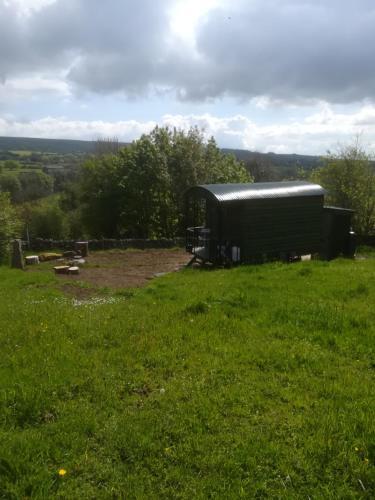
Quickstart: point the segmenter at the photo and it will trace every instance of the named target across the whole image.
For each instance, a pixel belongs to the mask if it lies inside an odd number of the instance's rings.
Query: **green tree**
[[[184,193],[188,188],[198,184],[238,182],[248,182],[253,181],[241,162],[237,161],[233,155],[224,155],[217,146],[213,137],[206,141],[202,131],[195,126],[186,132],[181,130],[156,127],[149,135],[144,137],[154,145],[164,159],[163,161],[166,169],[163,174],[169,177],[169,181],[165,183],[169,188],[167,200],[168,204],[169,224],[163,224],[170,231],[164,235],[180,233],[184,232]]]
[[[20,201],[22,189],[20,181],[18,175],[14,173],[9,172],[5,172],[2,174],[0,174],[0,191],[4,192],[8,192],[13,203]]]
[[[84,208],[84,221],[90,234],[109,237],[122,236],[146,238],[174,236],[183,230],[184,192],[191,186],[204,183],[241,182],[252,181],[243,165],[232,156],[223,154],[217,146],[213,137],[206,142],[199,128],[193,128],[186,132],[157,127],[149,134],[145,135],[118,153],[93,158],[83,165],[80,186]]]
[[[10,241],[15,237],[19,236],[20,224],[15,210],[11,203],[9,193],[0,193],[0,264],[6,262],[9,253]]]
[[[121,209],[123,192],[121,170],[118,159],[115,156],[109,155],[89,159],[83,165],[79,182],[78,197],[77,201],[77,193],[73,186],[70,186],[69,197],[63,197],[63,202],[67,209],[70,203],[72,209],[76,209],[81,203],[82,207],[82,221],[92,237],[116,237],[120,235],[120,227]]]
[[[37,202],[29,203],[25,203],[20,210],[22,220],[25,226],[27,225],[30,237],[34,238],[39,237],[43,238],[62,239],[69,235],[69,224],[66,216],[55,197],[47,198]]]
[[[18,161],[9,159],[4,161],[4,165],[5,169],[12,170],[19,170],[20,168],[20,164]]]
[[[335,205],[345,208],[350,208],[355,210],[354,221],[354,228],[359,234],[367,235],[375,231],[375,169],[370,157],[363,148],[357,138],[353,144],[341,147],[336,154],[328,154],[323,162],[323,166],[312,173],[312,180],[322,185],[327,191],[326,200],[328,204]]]
[[[280,180],[282,173],[277,171],[277,170],[272,163],[267,157],[263,157],[259,155],[245,161],[245,166],[247,170],[252,176],[254,178],[254,182],[269,182],[276,181]]]
[[[126,228],[128,235],[143,238],[151,238],[162,235],[170,237],[173,232],[173,219],[170,212],[172,207],[171,198],[171,179],[168,171],[167,156],[152,140],[149,136],[143,136],[129,148],[123,150],[119,156],[119,163],[122,174],[123,201],[121,218],[122,226]]]
[[[22,194],[21,193],[22,201],[31,201],[39,199],[45,197],[50,196],[53,192],[53,187],[54,183],[52,177],[39,170],[31,170],[27,172],[21,172],[19,175],[19,179],[21,184]]]

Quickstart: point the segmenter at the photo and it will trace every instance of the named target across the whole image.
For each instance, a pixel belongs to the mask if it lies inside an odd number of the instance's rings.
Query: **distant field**
[[[31,170],[36,171],[41,171],[44,169],[40,166],[36,165],[32,165],[32,166],[27,168],[23,167],[19,168],[16,170],[3,168],[3,173],[5,173],[12,174],[16,176],[20,173],[29,173]]]
[[[11,150],[10,152],[15,154],[19,156],[25,157],[29,156],[34,152],[30,150]]]
[[[369,250],[365,259],[355,261],[305,262],[289,265],[278,263],[217,271],[187,270],[157,278],[143,289],[104,290],[87,299],[77,300],[62,295],[61,282],[49,273],[0,269],[0,498],[262,498],[307,499],[371,498],[375,497],[375,366],[374,345],[375,323],[375,260]],[[78,281],[74,286],[85,288],[88,284]]]

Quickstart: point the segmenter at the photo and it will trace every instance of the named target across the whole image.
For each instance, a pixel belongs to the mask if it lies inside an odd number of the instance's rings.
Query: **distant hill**
[[[31,151],[35,152],[64,154],[75,153],[94,153],[97,141],[90,141],[58,139],[23,138],[19,137],[0,137],[0,151]],[[236,158],[245,162],[256,162],[268,168],[282,170],[283,174],[291,174],[297,171],[299,167],[309,170],[317,167],[322,159],[318,156],[291,154],[259,153],[246,150],[223,148],[222,152],[234,154]],[[120,143],[121,146],[126,146],[128,143]]]
[[[300,167],[309,170],[313,169],[319,166],[321,162],[321,157],[319,156],[308,155],[292,154],[260,153],[247,150],[234,149],[222,148],[223,152],[234,154],[238,160],[245,161],[243,162],[259,161],[270,166],[286,169]]]
[[[32,151],[44,153],[56,153],[60,154],[79,153],[91,153],[95,151],[96,141],[69,140],[65,139],[52,139],[32,138],[10,137],[0,137],[0,150],[11,151]],[[125,146],[127,143],[121,143]]]
[[[48,139],[32,138],[10,137],[0,137],[0,150],[17,151],[31,151],[47,153],[57,153],[61,154],[70,153],[88,153],[94,151],[94,143],[91,141],[69,140],[61,139]]]

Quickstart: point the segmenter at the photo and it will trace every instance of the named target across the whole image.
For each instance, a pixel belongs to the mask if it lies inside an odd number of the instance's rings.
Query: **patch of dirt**
[[[89,299],[97,294],[97,288],[75,286],[75,284],[65,283],[59,287],[63,292],[67,296],[82,300]],[[68,281],[72,278],[69,276],[64,276]]]
[[[97,251],[90,253],[86,260],[86,264],[80,268],[80,275],[57,275],[64,283],[61,287],[66,294],[79,298],[88,298],[97,293],[100,288],[118,289],[138,287],[144,286],[152,277],[179,270],[189,262],[191,256],[182,249],[158,249],[136,250],[122,250]],[[90,285],[88,287],[80,286],[79,282]],[[55,263],[50,262],[52,269]]]

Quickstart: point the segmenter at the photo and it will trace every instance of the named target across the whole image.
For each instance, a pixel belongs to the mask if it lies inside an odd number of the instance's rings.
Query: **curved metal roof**
[[[236,201],[254,199],[280,198],[289,197],[314,196],[323,196],[326,192],[320,185],[302,181],[287,181],[283,182],[246,183],[240,184],[213,184],[201,185],[191,188],[189,192],[199,189],[210,193],[217,201],[222,202]]]

